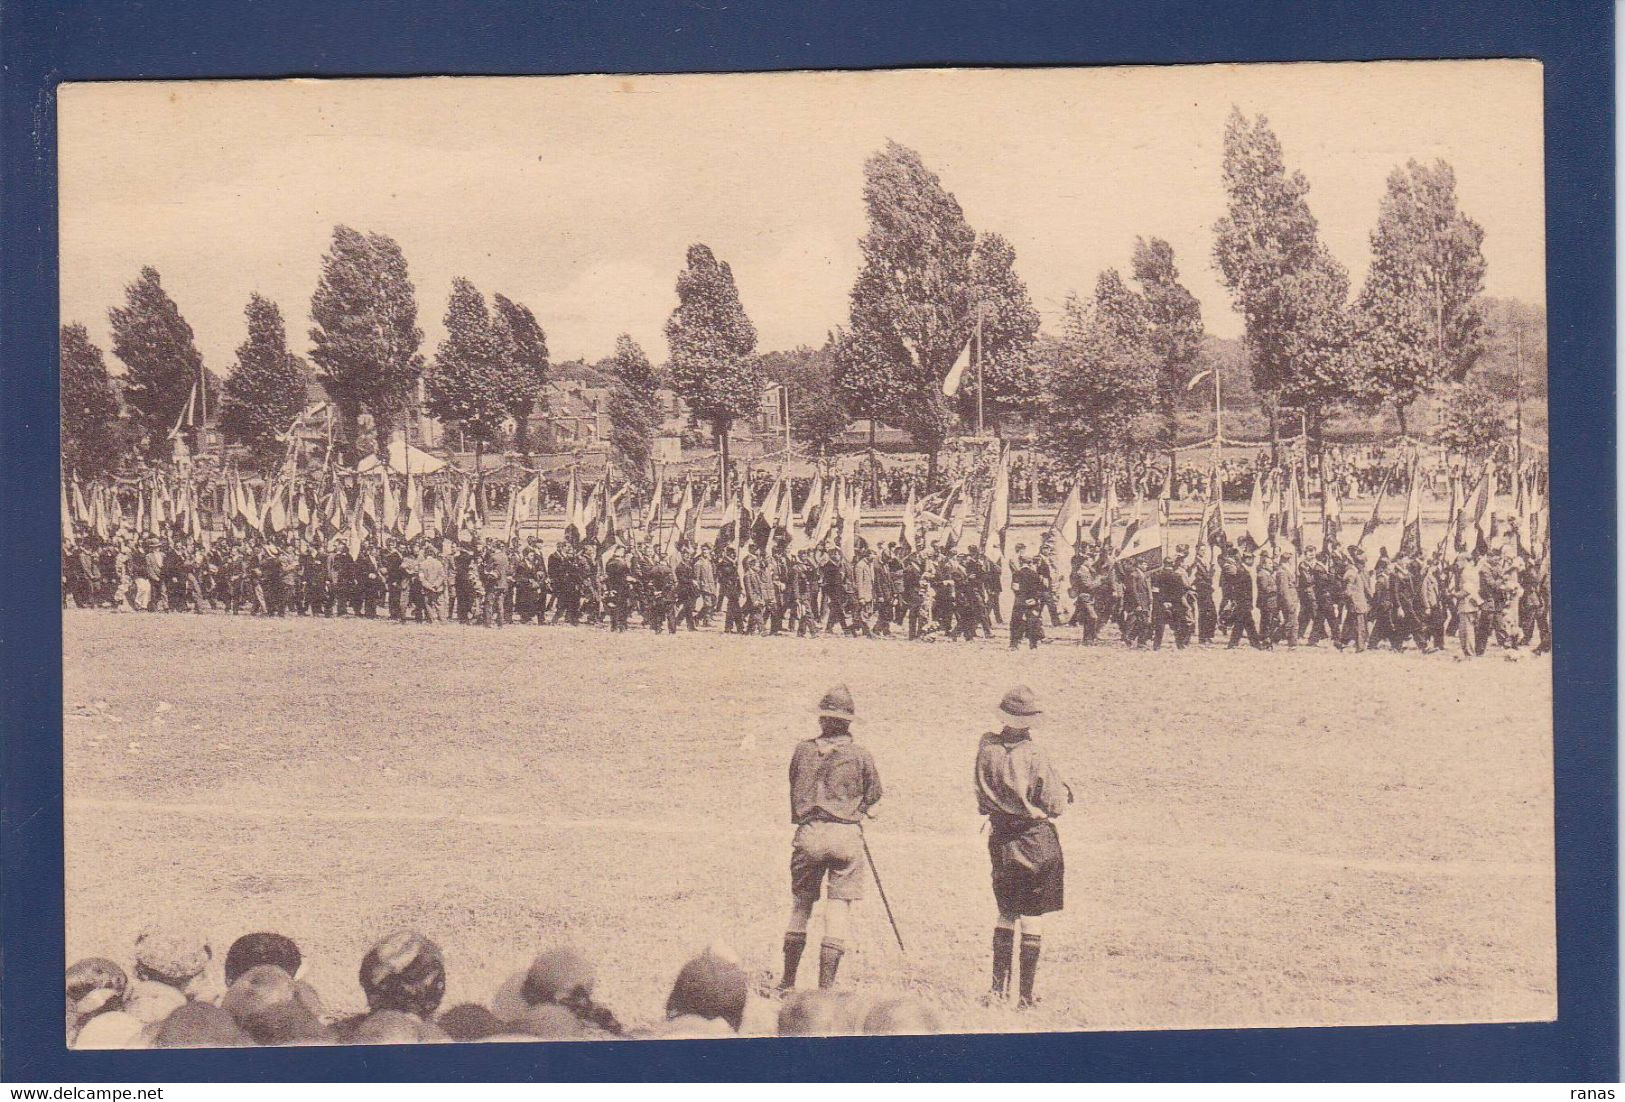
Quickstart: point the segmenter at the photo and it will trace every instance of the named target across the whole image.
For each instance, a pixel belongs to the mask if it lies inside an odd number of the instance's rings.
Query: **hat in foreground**
[[[1013,727],[1025,727],[1043,713],[1032,690],[1023,684],[1008,691],[1001,700],[999,711],[1007,724]]]
[[[828,690],[818,702],[817,716],[844,720],[848,722],[855,720],[855,706],[851,692],[844,683]]]

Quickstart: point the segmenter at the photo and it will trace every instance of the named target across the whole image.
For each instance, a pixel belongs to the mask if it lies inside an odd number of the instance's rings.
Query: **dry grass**
[[[731,942],[754,971],[775,970],[788,886],[787,760],[794,741],[814,730],[810,705],[831,682],[851,684],[888,791],[869,836],[910,950],[900,956],[875,898],[858,907],[845,981],[865,989],[916,988],[936,1002],[953,1030],[1047,1030],[1545,1019],[1555,1013],[1550,663],[1540,659],[1457,661],[1441,656],[1201,650],[1179,654],[1056,645],[1012,654],[999,645],[607,634],[596,629],[408,627],[379,623],[69,612],[65,614],[68,954],[126,956],[137,929],[160,912],[189,917],[222,949],[238,934],[263,927],[291,934],[308,953],[310,979],[337,1010],[360,1005],[355,969],[370,941],[393,926],[418,926],[445,946],[450,976],[447,1002],[485,999],[542,944],[568,937],[598,956],[602,998],[633,1024],[654,1021],[681,959],[712,938]],[[984,844],[969,783],[973,747],[1003,689],[1029,682],[1051,709],[1044,735],[1079,798],[1062,823],[1070,906],[1047,925],[1037,1013],[982,1009],[992,911]],[[771,1028],[772,1006],[759,1004],[746,1024]]]

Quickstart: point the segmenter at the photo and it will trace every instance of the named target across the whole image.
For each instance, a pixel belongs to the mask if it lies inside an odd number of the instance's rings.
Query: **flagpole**
[[[985,434],[984,419],[984,412],[983,357],[983,343],[982,332],[983,304],[978,302],[977,306],[976,327],[976,356],[978,399],[977,411],[978,417],[978,439]]]

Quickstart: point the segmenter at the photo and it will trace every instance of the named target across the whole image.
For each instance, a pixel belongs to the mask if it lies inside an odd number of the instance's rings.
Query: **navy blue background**
[[[308,1079],[757,1078],[1280,1080],[1617,1080],[1617,936],[1613,117],[1612,10],[1606,0],[1417,0],[1082,3],[947,2],[767,4],[412,0],[398,3],[0,0],[4,109],[3,299],[0,303],[0,596],[3,867],[0,1071],[8,1081]],[[1514,56],[1545,62],[1553,531],[1554,535],[1559,1021],[1534,1025],[875,1039],[177,1052],[67,1053],[55,1008],[63,976],[60,645],[57,506],[55,84],[74,79],[706,71],[973,64],[1075,64]]]

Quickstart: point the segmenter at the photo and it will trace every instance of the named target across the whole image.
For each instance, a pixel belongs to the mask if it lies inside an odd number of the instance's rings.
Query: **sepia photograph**
[[[1558,1010],[1542,63],[1510,60],[70,83],[58,96],[62,659],[66,1042],[72,1050],[1551,1022]]]

